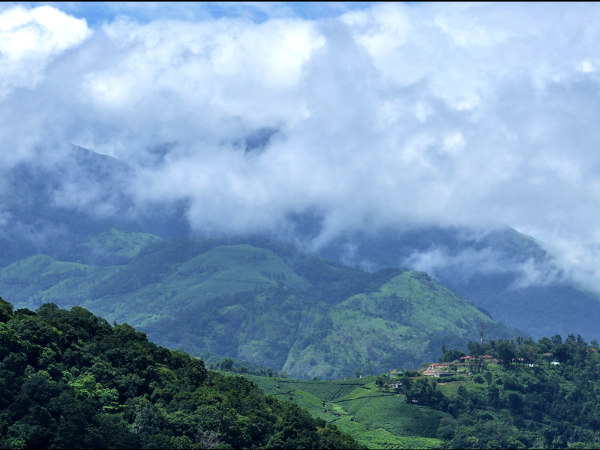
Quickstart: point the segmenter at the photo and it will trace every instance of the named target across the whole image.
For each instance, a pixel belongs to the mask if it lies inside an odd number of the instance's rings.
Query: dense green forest
[[[354,448],[358,445],[355,440],[321,419],[316,419],[293,403],[265,395],[256,385],[244,378],[225,376],[205,369],[203,361],[180,351],[169,350],[149,342],[144,334],[125,324],[113,325],[78,306],[65,311],[52,304],[44,304],[35,312],[25,309],[14,310],[11,304],[0,298],[0,448]]]
[[[63,251],[60,255],[36,254],[0,268],[0,291],[18,307],[34,310],[44,303],[52,302],[61,307],[81,306],[110,321],[125,322],[146,333],[152,341],[170,348],[181,348],[194,355],[210,353],[243,360],[297,377],[341,378],[351,376],[357,367],[365,371],[368,364],[377,372],[383,371],[387,364],[407,366],[435,358],[441,345],[461,346],[478,336],[481,322],[489,337],[504,338],[518,335],[422,272],[387,269],[372,273],[303,253],[291,246],[256,238],[250,243],[220,241],[166,240],[152,234],[127,232],[113,229]]]
[[[449,364],[445,369],[450,376],[436,378],[403,376],[398,379],[398,392],[403,394],[408,401],[450,413],[452,417],[441,419],[438,434],[447,448],[600,448],[600,359],[598,342],[594,341],[588,344],[582,338],[571,334],[565,340],[559,335],[538,340],[524,339],[491,341],[482,347],[477,343],[469,343],[470,356]],[[445,352],[441,359],[447,361],[461,354],[455,350]],[[460,360],[466,367],[460,365]]]
[[[442,420],[438,433],[448,448],[600,448],[600,359],[598,342],[594,341],[588,344],[582,338],[571,334],[565,340],[559,335],[538,340],[526,339],[492,341],[482,348],[477,344],[471,342],[471,375],[466,379],[458,377],[456,382],[438,383],[434,380],[423,379],[414,383],[408,380],[400,387],[407,397],[451,413],[454,418]],[[483,353],[499,358],[501,364],[481,364]]]

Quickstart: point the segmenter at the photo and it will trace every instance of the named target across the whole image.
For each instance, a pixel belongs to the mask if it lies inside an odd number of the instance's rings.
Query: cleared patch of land
[[[442,418],[451,416],[445,413],[427,407],[405,403],[405,395],[397,394],[392,390],[377,388],[374,377],[330,381],[314,380],[301,380],[243,375],[255,383],[264,391],[279,398],[290,400],[309,411],[312,415],[334,423],[341,431],[351,434],[360,444],[373,449],[383,448],[390,449],[439,448],[443,442],[436,437],[436,431]]]

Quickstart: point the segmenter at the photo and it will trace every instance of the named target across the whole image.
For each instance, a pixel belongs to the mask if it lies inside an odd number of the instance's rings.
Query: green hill
[[[172,351],[149,342],[144,335],[126,324],[113,325],[80,307],[62,311],[53,304],[45,304],[35,312],[25,309],[14,311],[11,304],[0,298],[0,448],[180,448],[185,449],[220,448],[357,448],[357,441],[321,419],[316,419],[292,403],[267,396],[251,382],[242,378],[225,376],[206,370],[202,361],[180,351]]]
[[[441,283],[463,298],[487,311],[491,317],[508,325],[525,331],[536,338],[547,335],[578,333],[590,340],[600,338],[597,323],[600,319],[600,298],[597,292],[591,292],[576,285],[562,272],[551,254],[546,251],[540,242],[509,227],[485,230],[466,227],[434,227],[413,229],[389,228],[374,231],[362,230],[339,236],[319,249],[319,255],[324,258],[367,267],[370,271],[388,267],[420,267]]]
[[[166,241],[151,235],[113,230],[88,240],[74,250],[72,260],[59,260],[48,255],[37,254],[0,269],[0,288],[20,307],[36,308],[47,301],[62,306],[81,305],[109,320],[129,323],[145,331],[152,340],[171,348],[182,348],[194,354],[205,352],[242,359],[299,377],[339,378],[352,375],[356,368],[382,371],[387,364],[410,366],[432,358],[443,345],[464,347],[467,341],[477,338],[481,323],[489,336],[507,337],[511,331],[495,323],[488,316],[423,273],[387,270],[371,273],[313,257],[285,248],[263,248],[248,244],[181,240]]]
[[[332,381],[306,380],[246,375],[266,392],[279,398],[291,400],[327,422],[350,434],[361,444],[369,448],[600,448],[600,382],[597,375],[600,369],[600,350],[596,341],[587,343],[579,336],[569,335],[564,339],[556,334],[553,338],[504,340],[491,340],[482,347],[479,343],[469,342],[470,355],[461,357],[455,349],[448,349],[441,359],[447,362],[445,366],[438,366],[439,377],[426,376],[424,370],[390,373],[377,376]]]

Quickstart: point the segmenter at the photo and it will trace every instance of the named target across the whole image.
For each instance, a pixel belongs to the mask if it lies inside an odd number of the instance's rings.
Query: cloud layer
[[[242,16],[213,18],[194,14],[193,19],[143,20],[122,16],[91,28],[84,20],[48,6],[7,8],[0,13],[0,145],[4,169],[34,156],[49,165],[62,160],[61,144],[72,143],[124,160],[136,170],[128,188],[138,203],[189,198],[189,221],[196,230],[213,233],[283,229],[290,214],[310,210],[324,214],[323,242],[343,230],[394,225],[509,225],[546,243],[570,275],[587,285],[599,287],[600,208],[600,91],[599,4],[491,4],[379,4],[330,17],[307,19],[264,6],[265,18],[258,23]],[[77,206],[94,208],[93,197],[83,205],[79,194]]]

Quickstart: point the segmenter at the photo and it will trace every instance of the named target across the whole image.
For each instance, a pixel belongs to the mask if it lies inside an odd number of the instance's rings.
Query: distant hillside
[[[565,336],[571,333],[580,334],[589,339],[600,339],[597,324],[600,320],[600,296],[596,293],[583,290],[562,278],[551,257],[537,241],[508,227],[489,230],[477,230],[464,227],[444,228],[427,227],[416,230],[387,229],[376,232],[357,232],[338,237],[319,250],[321,257],[363,267],[373,271],[388,267],[409,268],[417,267],[421,270],[425,270],[440,283],[448,287],[463,298],[487,311],[493,319],[526,331],[535,337],[558,334]]]
[[[63,158],[19,164],[3,174],[3,183],[9,187],[0,194],[1,216],[6,219],[0,232],[0,269],[18,262],[25,264],[5,272],[2,284],[24,304],[39,305],[43,298],[54,299],[67,306],[84,302],[98,311],[146,325],[168,318],[160,309],[150,316],[143,306],[160,297],[160,304],[187,305],[192,301],[179,290],[174,277],[159,286],[150,279],[161,280],[182,261],[169,261],[159,270],[161,251],[146,256],[124,271],[146,239],[155,240],[179,238],[185,247],[192,232],[185,216],[189,206],[185,198],[170,202],[137,204],[128,189],[134,171],[126,162],[76,146],[55,149]],[[599,294],[581,289],[564,278],[541,243],[508,227],[481,229],[461,227],[411,226],[404,224],[377,230],[369,229],[338,233],[323,245],[315,246],[322,238],[324,216],[310,209],[302,213],[290,213],[285,219],[282,235],[241,235],[192,245],[193,256],[200,256],[199,244],[207,250],[218,245],[248,244],[271,251],[282,258],[295,273],[309,281],[308,290],[294,294],[331,304],[331,298],[341,301],[361,292],[364,286],[380,282],[351,269],[341,277],[317,259],[301,256],[289,243],[317,251],[316,256],[375,273],[386,268],[423,271],[464,299],[487,312],[494,320],[525,331],[533,336],[578,333],[589,339],[600,338],[596,325],[600,319]],[[16,270],[50,262],[34,259],[44,255],[58,262],[84,265],[49,265],[33,287]],[[135,296],[126,300],[142,307],[139,317],[132,317],[133,306],[119,303],[125,294]],[[245,291],[239,282],[234,290],[224,289],[220,296]],[[101,297],[107,309],[92,304]],[[55,280],[58,275],[66,277],[62,285]],[[182,258],[183,251],[166,257]],[[193,343],[194,348],[206,349],[206,345]],[[176,337],[171,342],[187,340]]]
[[[300,253],[288,247],[261,248],[254,245],[207,241],[167,240],[146,234],[114,230],[98,235],[74,248],[71,260],[60,260],[48,255],[36,254],[0,269],[0,288],[20,307],[36,308],[44,302],[53,302],[62,306],[82,305],[109,320],[129,323],[147,332],[151,339],[170,348],[181,348],[193,353],[208,352],[242,359],[299,377],[351,377],[355,369],[380,371],[389,364],[409,367],[431,358],[444,345],[464,347],[467,341],[478,337],[481,323],[488,337],[506,337],[514,333],[490,319],[487,315],[422,273],[387,270],[371,273]]]
[[[361,444],[373,449],[438,448],[476,449],[543,448],[568,449],[600,448],[600,385],[597,375],[600,368],[600,353],[597,342],[586,343],[580,336],[569,335],[565,340],[556,336],[550,338],[489,341],[482,349],[479,343],[471,343],[469,356],[450,348],[439,358],[447,362],[417,371],[393,371],[374,376],[331,381],[303,380],[245,375],[269,394],[290,400],[351,435]]]
[[[3,173],[3,184],[10,187],[0,191],[0,209],[3,217],[8,218],[0,231],[0,267],[36,253],[51,253],[57,255],[71,255],[74,246],[98,233],[105,232],[115,227],[132,231],[138,230],[170,237],[188,234],[189,228],[184,216],[185,201],[177,201],[170,203],[149,203],[140,208],[136,205],[127,189],[133,173],[131,168],[123,161],[76,146],[66,146],[54,150],[63,157],[50,160],[41,157],[29,162],[24,162]]]
[[[24,309],[14,311],[11,303],[0,300],[0,448],[183,448],[357,448],[357,441],[321,419],[315,419],[291,402],[267,396],[251,382],[238,377],[228,377],[206,370],[202,361],[180,351],[172,351],[149,342],[144,335],[126,324],[112,326],[105,320],[80,307],[74,307],[69,311],[59,309],[53,304],[45,304],[35,312]]]

